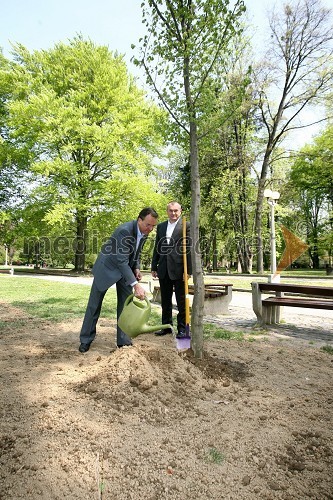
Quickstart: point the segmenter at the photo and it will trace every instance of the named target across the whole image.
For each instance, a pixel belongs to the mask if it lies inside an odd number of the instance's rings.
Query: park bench
[[[252,282],[252,298],[253,310],[257,317],[259,323],[263,325],[268,324],[276,324],[280,323],[282,306],[323,309],[328,310],[333,310],[333,288],[328,287],[274,283],[264,283]],[[274,296],[263,298],[263,294],[270,294],[274,292]]]
[[[3,274],[8,274],[13,275],[14,273],[14,269],[12,268],[8,269],[0,269],[0,273]]]
[[[228,313],[228,307],[232,299],[232,284],[209,283],[205,283],[204,313],[204,315],[219,315]],[[152,293],[153,293],[153,302],[161,303],[160,288],[159,286],[154,286]],[[194,285],[189,284],[188,286],[190,295],[194,295]]]

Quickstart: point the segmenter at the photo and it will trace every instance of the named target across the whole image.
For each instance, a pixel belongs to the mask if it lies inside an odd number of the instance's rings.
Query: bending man
[[[80,335],[80,344],[79,351],[83,353],[87,352],[96,335],[96,325],[99,318],[103,300],[107,290],[116,283],[117,295],[117,320],[121,314],[126,298],[133,292],[139,299],[144,299],[146,290],[138,283],[141,279],[140,266],[140,254],[144,243],[148,235],[156,226],[158,215],[153,208],[149,207],[143,209],[139,214],[137,219],[125,223],[119,226],[104,245],[92,269],[94,278],[86,311]],[[131,339],[117,326],[117,346],[132,345]]]

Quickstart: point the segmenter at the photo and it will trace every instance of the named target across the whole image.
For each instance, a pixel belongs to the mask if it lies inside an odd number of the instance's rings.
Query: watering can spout
[[[126,299],[123,310],[118,319],[118,325],[124,333],[133,338],[141,334],[154,332],[162,329],[171,328],[171,325],[147,325],[151,311],[151,305],[148,299],[140,300],[131,293]]]
[[[144,326],[141,333],[152,333],[161,330],[166,329],[170,329],[172,328],[170,324],[161,324],[159,325],[153,325],[155,326],[148,325],[144,325]]]

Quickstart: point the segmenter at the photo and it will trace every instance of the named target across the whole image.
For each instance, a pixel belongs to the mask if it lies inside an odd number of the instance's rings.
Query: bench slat
[[[333,297],[333,288],[328,287],[300,285],[289,284],[273,283],[259,283],[259,287],[260,291],[271,292],[273,291],[278,292],[286,292],[299,294],[303,294],[307,296],[311,295],[315,296],[326,297],[330,298]]]
[[[219,290],[215,289],[205,289],[205,294],[212,294],[217,296],[224,295],[227,293],[224,289]],[[189,289],[189,294],[193,295],[194,293],[194,289]]]
[[[333,310],[333,301],[324,301],[313,299],[308,300],[299,298],[280,297],[270,297],[262,301],[262,307],[275,305],[282,306],[298,307],[307,308],[315,308],[320,309]]]
[[[205,288],[223,288],[221,287],[225,288],[223,289],[234,286],[232,284],[232,283],[206,283],[204,284]],[[194,285],[188,285],[189,289],[194,289]]]

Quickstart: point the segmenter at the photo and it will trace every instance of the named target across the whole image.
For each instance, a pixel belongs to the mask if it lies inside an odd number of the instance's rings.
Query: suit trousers
[[[89,344],[96,338],[96,326],[99,318],[104,297],[107,291],[108,290],[100,291],[97,287],[94,278],[92,285],[84,319],[80,334],[80,343]],[[122,311],[126,299],[132,292],[132,287],[124,283],[126,282],[122,279],[116,283],[117,295],[117,319],[118,319]],[[117,346],[130,345],[133,341],[117,326]]]
[[[177,330],[185,330],[185,285],[183,279],[171,280],[167,272],[164,278],[159,278],[161,296],[162,314],[162,324],[173,324],[172,319],[172,300],[173,292],[175,292],[177,307],[178,307],[177,322]]]

